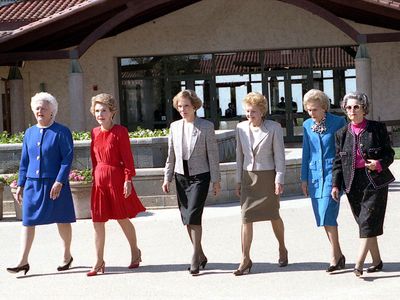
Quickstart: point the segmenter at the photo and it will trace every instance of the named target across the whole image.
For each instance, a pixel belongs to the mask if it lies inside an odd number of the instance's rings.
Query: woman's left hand
[[[378,162],[377,160],[369,159],[368,162],[365,163],[365,165],[369,170],[373,171],[377,170],[377,162]]]
[[[279,183],[275,183],[275,194],[277,195],[281,195],[283,192],[283,185]]]
[[[221,189],[221,187],[220,182],[214,182],[213,185],[213,195],[216,196],[220,193]]]
[[[130,196],[130,195],[132,191],[132,182],[130,181],[125,181],[124,184],[124,193],[123,193],[126,199],[127,198]]]
[[[50,192],[50,197],[52,200],[56,200],[60,195],[61,190],[63,185],[61,182],[56,181],[53,185]]]

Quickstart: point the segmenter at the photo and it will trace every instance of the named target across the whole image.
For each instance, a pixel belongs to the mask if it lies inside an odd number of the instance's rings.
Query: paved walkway
[[[90,278],[85,275],[94,261],[93,231],[91,220],[81,220],[73,225],[73,245],[74,263],[72,269],[62,273],[55,271],[61,256],[61,243],[54,225],[38,227],[30,259],[31,271],[25,276],[16,276],[6,272],[5,267],[14,265],[18,256],[20,223],[4,220],[0,222],[1,247],[0,252],[0,299],[220,299],[398,299],[400,291],[400,254],[399,250],[400,236],[400,161],[396,161],[392,168],[399,180],[391,185],[385,225],[385,234],[379,238],[385,271],[356,278],[352,271],[358,247],[358,231],[346,199],[342,197],[342,204],[339,218],[340,238],[347,261],[347,269],[330,275],[325,272],[330,255],[328,242],[323,229],[315,227],[310,201],[305,198],[284,198],[281,203],[281,214],[286,226],[286,236],[290,265],[285,268],[279,268],[276,263],[278,258],[277,244],[269,223],[256,223],[252,251],[253,267],[251,275],[239,277],[232,276],[232,271],[237,268],[240,257],[240,208],[238,204],[206,207],[204,214],[204,248],[209,260],[205,271],[196,277],[190,276],[186,270],[190,259],[191,247],[177,209],[156,210],[150,211],[134,220],[143,257],[143,263],[139,269],[130,272],[126,267],[130,261],[128,245],[115,221],[107,223],[106,260],[106,274]],[[370,256],[366,262],[370,264]]]

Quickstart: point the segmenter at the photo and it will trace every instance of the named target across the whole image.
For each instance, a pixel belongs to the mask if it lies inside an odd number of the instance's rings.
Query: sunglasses
[[[347,111],[351,111],[353,108],[356,112],[357,111],[362,107],[360,105],[356,105],[352,106],[348,105],[350,106],[346,106],[345,109]]]

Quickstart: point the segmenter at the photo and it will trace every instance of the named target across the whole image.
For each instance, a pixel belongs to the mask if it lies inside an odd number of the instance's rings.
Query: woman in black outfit
[[[351,122],[336,133],[336,155],[333,168],[333,180],[332,197],[338,200],[340,188],[344,189],[346,193],[355,219],[359,226],[359,233],[361,241],[358,257],[355,265],[354,272],[357,277],[363,275],[363,267],[366,256],[370,251],[372,259],[372,265],[367,269],[368,273],[380,271],[383,267],[378,245],[377,236],[383,235],[383,226],[388,194],[388,184],[395,180],[389,168],[394,159],[394,152],[390,144],[390,140],[385,125],[379,122],[366,119],[369,109],[368,97],[362,93],[355,92],[345,95],[342,106]]]

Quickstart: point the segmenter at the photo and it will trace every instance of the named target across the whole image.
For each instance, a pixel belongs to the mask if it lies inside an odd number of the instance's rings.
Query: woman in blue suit
[[[75,213],[69,183],[69,173],[73,158],[73,142],[70,130],[66,127],[55,122],[58,105],[56,99],[49,93],[41,92],[31,98],[31,108],[38,123],[26,130],[23,143],[16,196],[17,200],[22,206],[22,220],[23,226],[21,242],[22,242],[21,251],[18,266],[6,269],[11,273],[17,273],[22,271],[26,274],[30,268],[28,258],[35,234],[35,225],[57,223],[59,233],[64,245],[64,254],[63,263],[56,270],[63,271],[69,269],[73,260],[70,250],[72,232],[71,223],[75,221]]]
[[[303,106],[311,118],[307,120],[303,123],[304,135],[303,133],[303,140],[302,168],[301,173],[302,189],[305,196],[310,196],[312,200],[312,204],[317,225],[324,227],[332,248],[332,255],[330,265],[327,269],[327,272],[331,272],[345,268],[345,258],[341,250],[338,234],[337,223],[337,218],[339,210],[339,201],[331,198],[332,180],[332,169],[335,156],[335,135],[336,131],[346,125],[345,119],[327,112],[329,105],[329,99],[326,94],[317,89],[313,89],[304,94]]]

